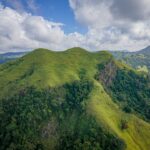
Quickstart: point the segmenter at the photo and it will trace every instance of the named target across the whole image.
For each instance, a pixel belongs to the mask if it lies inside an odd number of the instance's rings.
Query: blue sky
[[[150,45],[150,0],[124,0],[126,1],[118,0],[0,0],[0,52],[17,51],[26,51],[41,47],[57,51],[60,50],[64,50],[73,47],[82,47],[86,49],[91,51],[106,50],[127,50],[134,51],[142,49]]]
[[[30,8],[29,7],[30,4],[26,1],[28,0],[19,0],[18,3],[16,3],[12,2],[17,0],[0,0],[3,5],[11,8],[14,9],[21,11],[25,11],[34,14],[32,15],[36,15],[43,16],[45,19],[56,22],[60,22],[64,24],[63,28],[65,32],[65,33],[78,32],[82,33],[84,34],[87,30],[88,29],[84,26],[80,24],[75,20],[74,16],[73,11],[70,7],[69,2],[68,0],[39,0],[33,1],[33,4],[35,8],[36,9]]]
[[[66,33],[77,31],[83,33],[87,32],[86,31],[86,28],[81,25],[75,20],[73,12],[69,5],[69,1],[67,0],[37,0],[37,2],[40,8],[39,14],[43,16],[47,19],[49,20],[49,19],[55,22],[61,22],[65,24],[64,29]]]

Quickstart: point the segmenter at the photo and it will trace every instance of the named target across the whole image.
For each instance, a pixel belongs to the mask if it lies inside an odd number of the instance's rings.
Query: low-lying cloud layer
[[[56,50],[63,50],[72,47],[78,46],[86,48],[90,50],[115,49],[120,49],[137,50],[150,45],[150,1],[148,0],[96,0],[69,0],[70,7],[72,8],[74,14],[77,21],[87,27],[88,27],[88,32],[84,35],[76,32],[67,34],[62,30],[63,23],[51,22],[47,20],[40,16],[36,16],[29,13],[23,11],[19,11],[0,5],[0,52],[13,51],[22,51],[29,50],[41,47]]]

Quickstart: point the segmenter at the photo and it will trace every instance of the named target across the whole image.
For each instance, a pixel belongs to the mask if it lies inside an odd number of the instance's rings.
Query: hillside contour
[[[14,61],[1,65],[0,66],[0,97],[1,103],[0,108],[1,122],[0,131],[1,129],[0,141],[1,149],[64,149],[59,145],[64,144],[66,149],[96,149],[115,150],[119,149],[136,150],[149,150],[150,146],[150,125],[149,121],[150,103],[150,81],[147,75],[140,73],[129,67],[116,61],[110,53],[104,51],[92,53],[80,48],[73,48],[62,52],[55,52],[44,49],[38,49]],[[133,89],[134,85],[135,90],[130,92],[124,89]],[[20,139],[21,135],[22,140],[17,143],[14,139]],[[21,131],[25,128],[24,132]]]

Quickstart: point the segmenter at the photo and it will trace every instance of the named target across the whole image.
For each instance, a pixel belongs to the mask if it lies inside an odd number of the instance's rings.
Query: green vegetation
[[[85,105],[84,105],[93,86],[92,83],[86,80],[76,81],[70,84],[67,84],[61,87],[48,89],[43,91],[37,91],[35,88],[31,87],[22,90],[16,95],[10,98],[4,99],[2,101],[2,111],[0,115],[1,120],[0,121],[0,150],[11,149],[17,149],[22,150],[31,149],[46,149],[47,144],[44,144],[44,140],[51,137],[53,140],[57,140],[56,144],[52,143],[50,146],[60,150],[61,149],[98,149],[111,150],[112,148],[118,150],[123,150],[125,147],[124,143],[119,139],[111,134],[103,130],[96,122],[93,117],[90,117],[84,110]],[[48,124],[48,127],[43,128],[45,124]],[[69,121],[69,125],[65,124]],[[72,115],[74,120],[72,121]]]
[[[88,52],[80,48],[74,48],[63,52],[54,52],[43,49],[38,49],[14,61],[1,65],[0,66],[0,145],[0,149],[44,149],[48,150],[73,149],[77,150],[84,149],[89,150],[93,149],[100,150],[120,150],[124,149],[131,150],[149,150],[150,144],[150,124],[142,119],[148,120],[145,110],[138,109],[142,103],[132,103],[129,99],[120,100],[117,96],[120,97],[119,92],[123,95],[138,96],[139,91],[143,102],[144,100],[148,106],[149,81],[146,74],[139,73],[135,71],[130,67],[114,60],[111,54],[105,51],[93,53]],[[125,88],[124,84],[131,89],[135,83],[138,92],[131,93],[122,88]],[[125,76],[122,72],[119,76],[119,82],[121,82],[121,86],[115,85],[119,70],[125,72]],[[131,84],[126,81],[130,80]],[[137,99],[134,98],[133,102]]]
[[[145,66],[137,66],[137,70],[140,72],[144,72],[148,73],[149,72],[147,66],[143,65]]]
[[[127,120],[121,120],[121,129],[123,130],[128,129],[128,124]]]
[[[139,75],[132,71],[118,70],[115,78],[113,81],[111,86],[109,87],[112,92],[113,98],[114,100],[118,101],[123,104],[124,108],[125,111],[128,112],[134,111],[143,117],[144,119],[149,120],[150,120],[150,89],[149,84],[150,82],[148,78],[143,76],[144,75]]]
[[[131,70],[125,67],[124,68],[120,68],[116,62],[112,61],[111,62],[97,65],[98,71],[95,77],[98,80],[102,81],[103,84],[106,89],[106,90],[112,97],[112,99],[120,105],[126,113],[129,113],[134,112],[140,116],[141,116],[146,120],[150,120],[150,82],[149,75],[144,74],[140,74],[133,70],[134,69]],[[103,67],[98,67],[101,66]]]
[[[50,86],[51,87],[59,86],[60,85],[71,82],[75,80],[79,80],[80,76],[80,71],[84,69],[86,72],[87,78],[93,78],[96,72],[96,66],[97,64],[106,60],[113,56],[107,52],[102,52],[92,53],[88,52],[83,49],[79,48],[73,48],[75,49],[71,49],[64,52],[55,52],[43,49],[38,49],[21,58],[16,60],[17,61],[10,62],[3,65],[0,65],[0,97],[4,97],[9,94],[10,95],[12,95],[21,88],[26,87],[34,86],[39,89],[44,89]]]
[[[127,146],[127,150],[149,150],[150,144],[149,138],[150,136],[150,124],[146,122],[134,115],[127,113],[123,112],[117,104],[118,103],[114,103],[111,98],[105,91],[101,85],[97,81],[94,83],[94,87],[90,95],[87,109],[89,113],[93,115],[96,119],[106,130],[110,131],[114,134],[115,132],[119,138],[123,139]],[[128,125],[128,128],[124,130],[121,129],[121,125],[122,119],[127,121]]]

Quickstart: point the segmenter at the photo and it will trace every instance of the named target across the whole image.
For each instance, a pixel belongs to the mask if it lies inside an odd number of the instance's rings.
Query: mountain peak
[[[75,47],[62,52],[63,51],[53,51],[46,49],[40,48],[33,51],[11,63],[5,64],[0,67],[4,70],[6,71],[3,72],[3,76],[7,76],[9,80],[4,80],[3,84],[10,83],[14,80],[21,80],[19,81],[23,83],[21,84],[27,83],[24,81],[28,80],[28,83],[37,87],[39,87],[54,86],[63,84],[63,83],[72,81],[74,79],[79,79],[79,71],[83,69],[86,70],[88,77],[91,78],[94,76],[97,64],[108,61],[113,57],[107,52],[103,52],[103,51],[96,53],[89,52],[84,49],[77,47]],[[2,88],[2,84],[1,83],[0,88]],[[13,67],[13,69],[9,69]]]
[[[140,53],[145,54],[149,54],[150,52],[150,46],[147,46],[147,47],[137,52]]]
[[[83,48],[79,47],[75,47],[65,50],[65,53],[69,54],[78,55],[85,55],[93,52],[90,52],[87,50]]]
[[[39,48],[34,50],[30,53],[47,53],[51,51],[52,53],[52,51],[47,49],[41,48]]]

